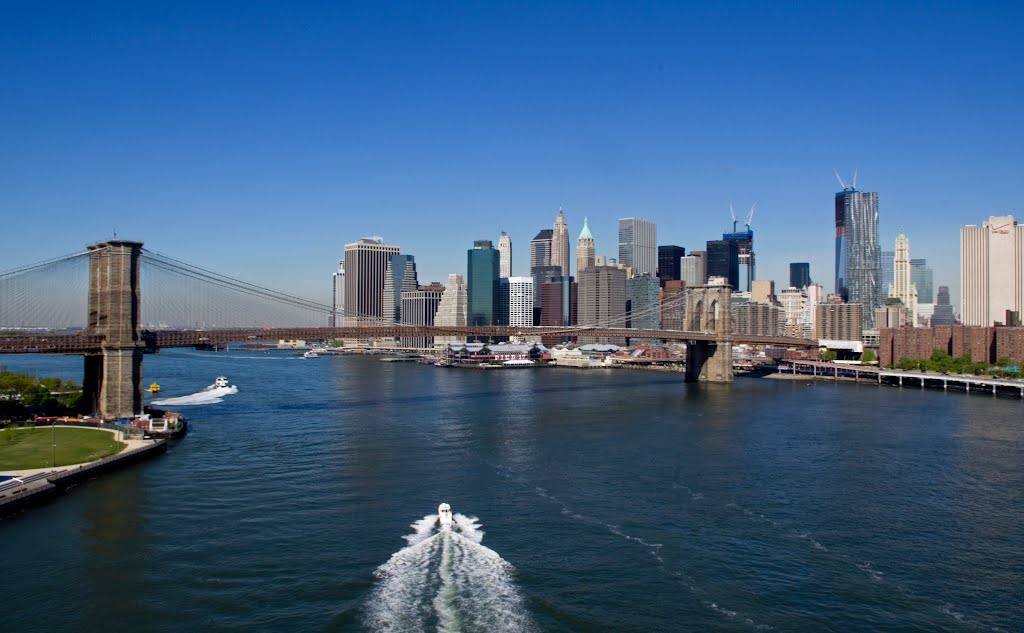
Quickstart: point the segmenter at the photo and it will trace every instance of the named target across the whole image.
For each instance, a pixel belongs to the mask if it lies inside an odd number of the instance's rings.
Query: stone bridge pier
[[[144,350],[140,326],[140,302],[139,265],[143,243],[119,239],[88,246],[90,260],[87,333],[105,337],[99,354],[86,355],[83,382],[84,396],[92,411],[104,419],[126,418],[143,412],[142,362]]]
[[[714,335],[714,341],[692,340],[687,342],[685,381],[690,382],[733,383],[731,327],[731,287],[727,285],[707,285],[688,288],[686,302],[687,330]]]

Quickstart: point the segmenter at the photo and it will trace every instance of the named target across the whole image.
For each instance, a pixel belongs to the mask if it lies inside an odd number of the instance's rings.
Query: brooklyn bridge
[[[686,330],[627,328],[625,319],[567,327],[427,326],[388,322],[375,316],[339,314],[335,307],[243,281],[147,250],[140,241],[108,240],[72,254],[0,273],[0,354],[75,354],[85,356],[83,388],[91,409],[104,419],[127,417],[143,412],[143,356],[163,348],[238,342],[426,337],[522,338],[535,341],[545,334],[599,339],[642,339],[686,343],[686,381],[732,382],[732,345],[741,343],[813,348],[815,341],[788,337],[734,336],[729,312],[731,289],[727,286],[701,286],[688,289],[681,301],[685,302]],[[359,326],[319,327],[322,323],[346,317]]]

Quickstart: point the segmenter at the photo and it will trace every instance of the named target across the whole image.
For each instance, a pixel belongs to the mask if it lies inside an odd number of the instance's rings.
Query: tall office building
[[[894,269],[895,251],[881,251],[881,271],[882,289],[887,291],[890,286],[894,284]]]
[[[704,285],[707,280],[706,255],[706,251],[691,251],[691,253],[681,258],[681,279],[685,282],[688,287]]]
[[[728,284],[735,290],[739,290],[739,253],[738,242],[731,240],[716,240],[707,242],[707,266],[706,273],[709,278],[715,276],[725,278]]]
[[[502,230],[498,243],[498,247],[500,259],[500,269],[499,271],[500,277],[510,277],[512,268],[511,265],[511,238]]]
[[[960,238],[961,319],[964,325],[975,326],[990,326],[996,323],[1008,323],[1007,311],[1016,312],[1019,317],[1024,309],[1024,225],[1018,224],[1012,215],[992,216],[979,227],[972,225],[961,228]]]
[[[836,252],[836,291],[846,302],[862,306],[863,329],[873,328],[875,309],[884,302],[885,290],[882,286],[881,251],[878,240],[878,197],[876,192],[859,192],[852,186],[844,186],[844,190],[835,194]]]
[[[466,284],[462,275],[452,273],[448,277],[434,319],[434,326],[465,326],[468,322],[468,294]],[[457,341],[459,337],[452,336],[450,337],[435,337],[435,346]]]
[[[685,248],[673,245],[658,246],[658,270],[657,274],[660,281],[660,285],[664,287],[666,282],[670,280],[681,280],[681,258],[685,256]]]
[[[410,255],[396,254],[389,257],[385,275],[382,306],[382,318],[389,323],[402,323],[401,312],[401,292],[415,291],[418,287],[418,283],[415,265],[414,256]]]
[[[553,230],[549,229],[543,229],[530,241],[530,274],[534,279],[535,300],[534,302],[535,314],[538,320],[541,307],[540,287],[551,273],[547,268],[551,266],[551,253]],[[559,266],[557,275],[561,275],[561,270]]]
[[[910,260],[911,278],[911,282],[917,289],[919,303],[934,303],[933,273],[932,268],[928,267],[926,259],[920,258]]]
[[[551,264],[551,253],[553,234],[553,230],[549,229],[542,229],[538,233],[530,242],[530,269],[540,266],[547,266]]]
[[[551,242],[551,265],[560,267],[562,277],[570,275],[570,252],[568,231],[568,227],[564,217],[563,210],[560,208],[553,226]]]
[[[565,277],[555,277],[542,285],[542,303],[540,325],[550,327],[567,327],[576,325],[578,317],[578,285],[571,276]],[[562,334],[545,335],[541,337],[542,344],[549,347],[556,344],[575,340],[575,337],[566,333]]]
[[[416,290],[403,291],[400,296],[401,306],[401,323],[409,325],[434,325],[437,311],[446,287],[436,282],[426,286],[418,286]],[[404,347],[423,348],[433,347],[435,337],[402,337],[401,342]]]
[[[658,278],[652,275],[641,275],[626,279],[626,327],[638,329],[658,329],[660,325],[660,282]]]
[[[779,292],[779,301],[782,311],[782,320],[780,324],[782,334],[786,336],[801,337],[805,335],[801,323],[805,313],[805,307],[808,301],[808,296],[805,290],[806,286],[799,288],[792,286]]]
[[[468,326],[483,326],[497,324],[500,262],[498,253],[490,240],[477,240],[467,254]]]
[[[584,225],[577,241],[576,257],[577,263],[577,273],[595,265],[595,241],[588,226],[588,220],[585,216]]]
[[[499,284],[499,303],[500,307],[498,324],[516,327],[529,327],[533,325],[534,314],[533,309],[534,297],[533,278],[528,276],[500,277]]]
[[[912,327],[917,325],[917,314],[918,292],[911,280],[910,251],[910,242],[901,228],[899,234],[896,238],[893,263],[893,283],[888,290],[888,297],[899,299],[906,310],[906,320]]]
[[[745,269],[745,287],[747,292],[750,292],[752,288],[752,283],[755,276],[755,255],[753,251],[753,244],[754,234],[748,223],[745,231],[737,231],[735,222],[734,221],[733,232],[723,234],[723,240],[733,241],[736,242],[738,251],[738,267]],[[740,290],[738,286],[733,289]]]
[[[345,245],[344,323],[348,326],[354,326],[379,323],[383,315],[383,300],[384,280],[390,255],[397,255],[400,250],[398,246],[384,244],[383,239],[378,237],[360,239],[356,242]]]
[[[954,324],[955,320],[953,312],[953,308],[951,304],[949,290],[947,286],[939,286],[937,293],[937,300],[935,304],[931,320],[931,326],[950,325]]]
[[[631,267],[634,275],[648,274],[653,276],[657,274],[657,264],[656,226],[654,222],[638,218],[623,218],[618,221],[619,240],[618,259],[618,264]]]
[[[626,302],[625,292],[626,272],[616,267],[606,266],[602,267],[596,266],[581,272],[579,279],[579,325],[604,325],[612,327],[624,327]],[[580,337],[580,342],[603,342],[624,345],[624,338]]]
[[[661,302],[661,321],[663,329],[676,330],[685,330],[686,314],[686,282],[681,280],[670,280],[665,282],[665,286],[662,291]]]
[[[790,288],[802,289],[811,284],[810,269],[810,263],[798,262],[796,263],[790,263]]]
[[[339,263],[338,271],[332,274],[332,314],[329,318],[328,323],[328,327],[340,327],[344,322],[343,320],[344,308],[345,263],[343,259]]]

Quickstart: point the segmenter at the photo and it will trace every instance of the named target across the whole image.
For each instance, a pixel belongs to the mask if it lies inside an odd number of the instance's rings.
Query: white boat
[[[453,521],[451,509],[449,503],[441,503],[438,507],[438,521],[441,528],[442,529],[450,528]]]
[[[306,358],[318,358],[319,354],[315,351],[314,350],[310,350],[303,353],[303,357]]]
[[[225,376],[216,376],[214,383],[214,388],[225,388],[229,386],[228,378]]]

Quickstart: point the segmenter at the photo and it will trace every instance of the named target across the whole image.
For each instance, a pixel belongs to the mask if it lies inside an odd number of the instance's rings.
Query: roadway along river
[[[279,353],[168,351],[145,360],[146,383],[159,381],[165,398],[195,394],[225,373],[238,392],[191,399],[192,432],[166,455],[80,486],[54,503],[0,522],[0,553],[6,597],[0,622],[5,633],[48,630],[113,631],[753,631],[1019,631],[1024,613],[1024,404],[1019,401],[878,386],[740,379],[732,386],[685,385],[676,374],[604,370],[464,371],[354,357],[307,359]],[[80,379],[80,357],[0,357],[7,368]],[[441,501],[451,503],[461,530],[434,535],[431,516]]]

